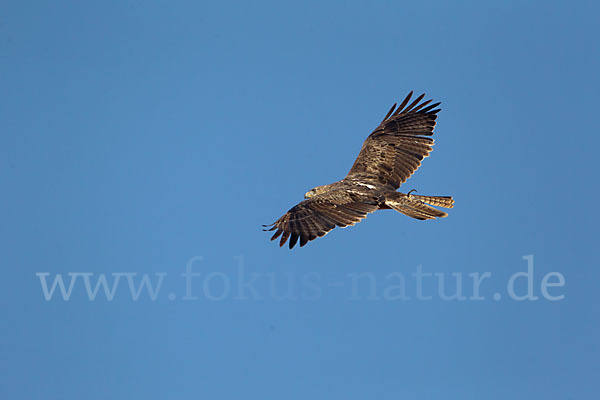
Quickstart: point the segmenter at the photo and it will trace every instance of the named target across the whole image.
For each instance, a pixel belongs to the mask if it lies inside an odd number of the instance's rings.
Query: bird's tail
[[[446,217],[448,214],[435,208],[428,206],[430,205],[447,208],[452,208],[454,205],[454,201],[451,196],[426,196],[398,193],[400,192],[393,192],[395,193],[386,194],[385,204],[395,210],[409,216],[420,220],[433,219],[437,217]]]

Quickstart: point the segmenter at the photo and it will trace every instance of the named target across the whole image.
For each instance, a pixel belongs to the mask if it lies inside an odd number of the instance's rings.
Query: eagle
[[[422,161],[433,149],[434,142],[432,138],[440,103],[430,104],[432,100],[422,101],[426,94],[419,96],[411,102],[412,90],[397,108],[395,103],[376,129],[367,137],[353,165],[345,178],[337,182],[313,188],[306,193],[303,201],[292,208],[271,225],[263,225],[264,232],[276,230],[270,240],[274,240],[281,236],[279,243],[281,248],[289,238],[290,250],[300,241],[300,247],[317,238],[325,235],[337,226],[342,228],[354,225],[376,210],[392,209],[418,220],[428,220],[447,216],[448,214],[431,206],[451,208],[455,205],[452,196],[432,196],[414,195],[412,190],[405,194],[396,190],[420,167]]]

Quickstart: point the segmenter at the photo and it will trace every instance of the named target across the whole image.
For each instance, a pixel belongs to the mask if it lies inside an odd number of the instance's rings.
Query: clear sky
[[[0,211],[1,308],[0,397],[4,399],[531,399],[594,399],[600,375],[599,310],[597,120],[600,79],[598,8],[595,2],[277,2],[227,2],[171,1],[33,2],[5,1],[0,4]],[[394,102],[401,100],[411,89],[442,102],[434,151],[402,190],[417,189],[419,194],[453,195],[457,203],[447,219],[420,222],[392,211],[377,212],[355,227],[336,230],[300,249],[279,248],[259,226],[276,220],[311,188],[343,178],[364,141]],[[103,276],[114,293],[95,286]],[[450,299],[459,280],[462,299]],[[474,293],[475,279],[481,279],[479,293]]]

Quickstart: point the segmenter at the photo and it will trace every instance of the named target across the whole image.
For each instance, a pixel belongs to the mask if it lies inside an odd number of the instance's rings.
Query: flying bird
[[[416,219],[426,220],[449,215],[431,206],[451,208],[455,205],[452,196],[425,196],[412,194],[413,190],[405,194],[396,191],[419,167],[422,161],[432,150],[434,143],[432,138],[440,103],[430,104],[432,100],[422,101],[425,94],[419,96],[409,104],[413,94],[412,90],[397,108],[395,103],[380,124],[365,140],[358,156],[346,177],[338,182],[313,188],[305,194],[305,200],[293,207],[273,224],[263,226],[265,231],[276,230],[270,240],[274,240],[281,236],[279,245],[283,246],[289,238],[289,249],[293,248],[299,240],[301,247],[310,241],[323,236],[336,227],[344,227],[351,226],[359,222],[372,212],[383,209],[392,209]]]

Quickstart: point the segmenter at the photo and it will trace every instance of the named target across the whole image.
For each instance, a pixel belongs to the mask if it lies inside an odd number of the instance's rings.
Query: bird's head
[[[323,186],[318,186],[312,189],[305,193],[304,198],[307,199],[316,195],[327,192],[328,190],[328,186],[330,185],[325,185]]]

